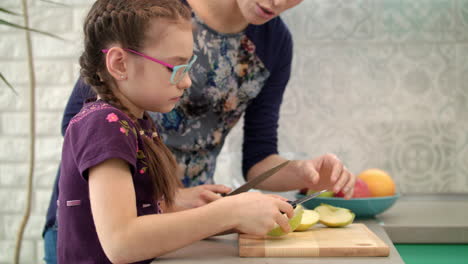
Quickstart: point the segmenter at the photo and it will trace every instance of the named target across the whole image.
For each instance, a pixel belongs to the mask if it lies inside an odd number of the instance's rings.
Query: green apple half
[[[320,218],[320,215],[314,210],[304,210],[304,211],[300,225],[297,227],[295,231],[305,231],[307,230],[318,222]]]
[[[294,215],[292,218],[288,220],[290,226],[291,232],[295,230],[301,223],[304,211],[303,207],[299,204],[294,210]],[[288,234],[284,232],[279,225],[276,224],[276,225],[272,230],[267,233],[267,235],[272,236],[280,236]],[[284,213],[284,217],[287,217],[286,213],[285,215]]]
[[[348,225],[352,223],[355,217],[354,213],[348,209],[339,207],[335,207],[327,204],[322,204],[314,209],[314,210],[318,212],[320,216],[319,222],[329,227],[343,227]]]

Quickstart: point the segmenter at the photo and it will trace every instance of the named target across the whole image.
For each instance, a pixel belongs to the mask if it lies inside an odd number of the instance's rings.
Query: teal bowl
[[[309,209],[313,209],[323,203],[338,207],[346,208],[350,210],[355,213],[356,217],[361,218],[370,218],[382,213],[388,209],[393,206],[396,201],[400,196],[400,194],[397,194],[393,196],[380,197],[358,198],[352,198],[348,200],[338,197],[317,197],[310,200],[302,204],[305,208]],[[296,196],[297,199],[304,197],[304,194],[297,193]]]

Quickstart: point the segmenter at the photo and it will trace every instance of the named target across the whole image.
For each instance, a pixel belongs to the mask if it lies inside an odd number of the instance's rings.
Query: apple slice
[[[322,193],[318,196],[316,197],[332,197],[334,196],[334,192],[330,191],[327,191]],[[314,190],[311,189],[307,191],[306,195],[309,195],[318,191]]]
[[[301,223],[301,221],[303,216],[304,210],[302,206],[298,205],[294,210],[294,216],[290,219],[288,221],[292,233]],[[266,234],[272,236],[280,236],[288,234],[284,232],[279,225],[276,224],[274,228]],[[283,214],[284,217],[287,217],[287,214]]]
[[[295,231],[305,231],[307,230],[318,222],[320,218],[320,215],[314,210],[304,210],[304,211],[300,225],[297,227]]]
[[[329,227],[343,227],[352,223],[355,217],[354,213],[348,209],[339,207],[335,207],[327,204],[322,204],[314,209],[314,210],[318,212],[320,216],[319,222]]]

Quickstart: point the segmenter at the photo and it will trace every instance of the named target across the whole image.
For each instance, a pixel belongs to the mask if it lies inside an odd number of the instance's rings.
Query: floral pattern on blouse
[[[115,129],[126,136],[133,135],[137,141],[135,152],[136,158],[137,159],[135,176],[138,176],[138,180],[140,184],[144,184],[146,187],[152,181],[145,177],[149,177],[148,172],[148,161],[143,150],[143,137],[153,138],[159,135],[158,134],[155,127],[150,124],[148,119],[138,119],[138,123],[142,130],[137,132],[137,127],[125,113],[118,110],[109,104],[98,99],[96,102],[90,103],[84,106],[80,112],[72,119],[69,126],[80,121],[90,114],[97,111],[109,109],[111,112],[103,117],[104,121],[107,125],[111,125],[111,129]],[[162,211],[160,207],[160,201],[155,201],[157,205],[155,209],[157,213],[161,213]],[[151,192],[151,188],[144,190],[148,193]],[[137,193],[137,200],[139,199],[139,195]]]
[[[175,155],[179,166],[184,172],[181,180],[186,187],[195,186],[207,183],[213,183],[213,177],[216,164],[216,159],[224,143],[226,136],[239,120],[249,104],[260,92],[270,74],[255,52],[255,45],[244,33],[232,34],[221,34],[207,27],[196,15],[193,20],[197,25],[194,38],[195,39],[194,52],[198,58],[191,71],[192,86],[186,90],[179,103],[171,112],[164,114],[151,113],[152,117],[159,126],[159,129],[166,144]]]
[[[133,132],[134,135],[137,136],[136,128],[132,126],[130,126],[128,122],[125,120],[120,120],[116,114],[115,113],[111,113],[107,115],[106,119],[109,123],[114,122],[119,122],[121,126],[119,130],[119,131],[127,136],[129,131]],[[136,153],[137,158],[142,165],[144,165],[137,171],[141,174],[144,174],[148,169],[148,165],[144,152],[138,148],[138,144],[137,146]],[[145,135],[145,131],[140,131],[140,135],[143,136]],[[153,135],[157,132],[155,132],[151,131]]]

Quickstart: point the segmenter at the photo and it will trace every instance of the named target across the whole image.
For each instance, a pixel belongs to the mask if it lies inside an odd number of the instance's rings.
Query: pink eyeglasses
[[[124,50],[135,54],[143,57],[152,61],[160,64],[172,70],[172,74],[170,80],[172,84],[176,84],[180,82],[190,70],[197,58],[197,55],[193,55],[191,61],[187,64],[180,65],[174,66],[170,64],[149,56],[131,49],[125,48],[124,49]],[[101,51],[106,54],[109,50],[109,49],[102,49]]]

